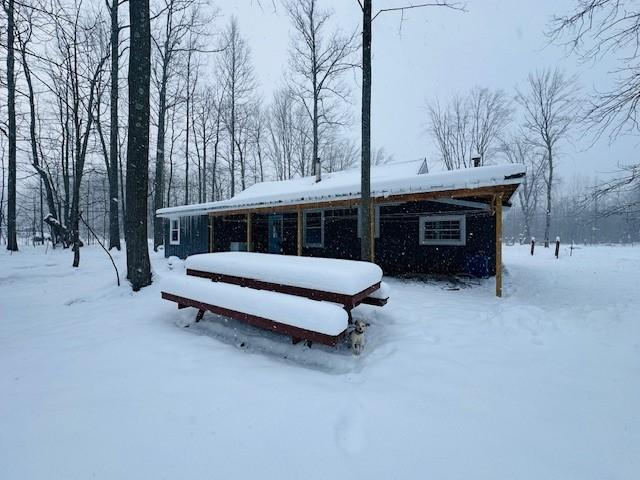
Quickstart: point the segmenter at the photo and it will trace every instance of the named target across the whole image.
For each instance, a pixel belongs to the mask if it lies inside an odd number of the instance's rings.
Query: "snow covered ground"
[[[505,247],[506,280],[505,299],[495,299],[492,280],[473,285],[386,279],[392,288],[390,304],[383,308],[360,306],[353,314],[370,322],[365,355],[354,359],[345,348],[291,346],[287,339],[207,315],[202,323],[185,328],[196,314],[192,309],[178,311],[173,303],[160,300],[159,282],[184,267],[180,262],[170,273],[167,261],[158,255],[152,259],[157,283],[135,295],[127,285],[117,289],[112,268],[101,249],[84,247],[80,269],[71,269],[71,253],[24,247],[18,255],[0,254],[0,479],[195,479],[206,478],[299,479],[356,478],[379,479],[640,479],[640,247],[593,247],[576,250],[571,258],[565,249],[559,261],[541,247],[532,259],[526,246]],[[117,263],[124,272],[124,254],[117,254]]]

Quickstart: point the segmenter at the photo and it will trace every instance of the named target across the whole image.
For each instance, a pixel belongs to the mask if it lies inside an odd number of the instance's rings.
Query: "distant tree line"
[[[79,265],[82,244],[92,241],[89,226],[112,249],[121,249],[121,237],[135,245],[130,255],[146,249],[147,227],[153,232],[153,249],[163,245],[162,222],[153,215],[157,208],[224,199],[266,179],[287,179],[362,165],[363,198],[367,198],[369,165],[391,160],[384,150],[370,148],[371,43],[375,18],[384,13],[404,14],[405,10],[434,6],[463,11],[465,5],[447,1],[401,5],[355,0],[363,14],[362,28],[343,29],[321,0],[287,0],[272,3],[291,23],[289,58],[280,83],[269,98],[262,96],[250,49],[237,18],[220,21],[220,11],[206,0],[160,0],[85,2],[70,0],[0,0],[4,22],[0,31],[0,85],[8,101],[0,103],[0,240],[11,250],[18,250],[18,235],[51,239],[52,245],[72,249],[74,266]],[[638,165],[621,165],[618,177],[606,182],[584,182],[568,194],[556,172],[564,144],[574,135],[610,136],[637,132],[636,109],[640,97],[633,46],[639,28],[634,1],[576,1],[575,10],[554,20],[548,33],[554,41],[563,42],[583,58],[595,58],[621,47],[629,52],[611,91],[581,98],[576,79],[552,68],[531,73],[523,89],[513,94],[481,86],[447,100],[430,99],[426,107],[429,137],[444,168],[455,169],[505,161],[524,164],[528,173],[510,215],[521,237],[540,235],[547,242],[573,220],[576,239],[614,224],[621,240],[638,233],[640,171]],[[362,136],[360,146],[346,133],[353,122],[351,103],[354,97],[348,75],[362,71]],[[144,273],[134,283],[140,287],[151,281],[147,258],[143,255],[134,262]],[[367,258],[367,242],[363,238],[363,258]],[[595,233],[588,238],[605,239]]]

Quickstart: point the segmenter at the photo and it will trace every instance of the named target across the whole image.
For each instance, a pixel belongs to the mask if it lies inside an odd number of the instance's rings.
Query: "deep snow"
[[[505,247],[505,299],[495,299],[492,280],[475,284],[386,280],[392,289],[387,307],[359,306],[353,315],[371,322],[364,356],[354,359],[345,348],[291,346],[287,339],[207,315],[202,323],[185,328],[196,314],[160,299],[158,283],[134,295],[127,286],[116,288],[112,267],[100,249],[83,247],[81,269],[71,269],[71,253],[23,247],[19,254],[0,253],[0,479],[156,479],[245,478],[268,479],[333,478],[536,479],[635,479],[640,477],[640,363],[639,295],[640,247],[589,247],[554,260],[551,250],[539,249],[532,259],[526,246]],[[158,280],[169,273],[167,260],[153,256],[154,274]],[[125,255],[116,255],[122,274]]]

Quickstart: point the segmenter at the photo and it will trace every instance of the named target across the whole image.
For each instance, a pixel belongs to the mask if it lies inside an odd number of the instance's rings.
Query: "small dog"
[[[366,326],[365,322],[361,320],[357,320],[355,323],[355,328],[351,335],[351,344],[352,350],[355,355],[360,355],[365,345],[365,334],[364,336]]]

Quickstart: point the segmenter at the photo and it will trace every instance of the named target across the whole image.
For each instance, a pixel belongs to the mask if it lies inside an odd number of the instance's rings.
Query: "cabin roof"
[[[315,176],[304,177],[280,181],[268,181],[255,184],[230,199],[204,203],[164,208],[157,210],[156,214],[161,217],[171,217],[197,215],[212,213],[288,206],[356,200],[360,198],[360,167],[354,169],[329,173],[324,173],[320,182],[316,182]],[[371,167],[371,198],[384,198],[412,194],[477,189],[488,187],[509,186],[507,202],[525,176],[525,166],[516,164],[505,164],[442,172],[424,173],[423,161],[396,162]]]

